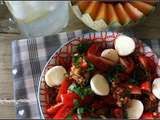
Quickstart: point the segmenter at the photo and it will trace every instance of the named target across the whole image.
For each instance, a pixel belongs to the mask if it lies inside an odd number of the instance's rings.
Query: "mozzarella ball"
[[[135,43],[133,39],[129,37],[124,35],[122,35],[118,36],[115,40],[115,43],[114,44],[115,48],[120,56],[127,56],[134,52],[136,44],[135,46]]]
[[[64,67],[62,66],[55,66],[53,67],[46,72],[45,77],[45,81],[48,86],[51,87],[60,85],[61,83],[65,78],[65,74],[67,74],[67,73]]]
[[[116,63],[119,61],[119,57],[117,51],[114,49],[106,49],[102,51],[101,56],[110,60]]]
[[[101,96],[105,96],[109,94],[109,85],[106,79],[100,74],[95,74],[97,75],[94,75],[91,79],[90,83],[92,91],[96,94]]]
[[[152,92],[155,96],[156,98],[160,99],[160,78],[155,78],[157,79],[154,79],[152,86]]]
[[[135,99],[131,99],[133,100],[129,101],[128,105],[127,110],[128,119],[139,119],[143,113],[144,109],[143,103],[139,100]]]

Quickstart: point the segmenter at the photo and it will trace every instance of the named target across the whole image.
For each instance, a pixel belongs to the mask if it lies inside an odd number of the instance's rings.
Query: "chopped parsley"
[[[73,62],[76,67],[79,67],[80,66],[79,61],[80,56],[79,55],[75,55],[73,58]]]
[[[147,79],[148,75],[147,77],[147,73],[142,66],[137,66],[137,67],[133,74],[133,79],[137,81],[137,83],[139,83],[144,80]]]
[[[73,62],[76,67],[80,67],[80,63],[79,60],[81,56],[87,63],[88,65],[88,67],[86,71],[90,72],[94,70],[95,67],[94,67],[93,63],[88,60],[85,56],[81,55],[75,55],[73,58]]]
[[[66,120],[72,120],[72,115],[70,113],[66,118]]]
[[[84,42],[86,43],[82,43],[78,45],[77,46],[77,52],[81,55],[87,52],[87,51],[91,44],[90,42]]]
[[[133,85],[138,85],[138,81],[134,80],[136,79],[130,78],[128,79],[128,83],[135,84]]]
[[[94,94],[93,93],[90,87],[82,87],[76,85],[76,84],[72,84],[69,86],[69,90],[76,93],[77,94],[82,98],[80,99],[83,99],[87,96]]]
[[[93,63],[88,60],[85,58],[86,61],[88,65],[87,71],[89,72],[93,71],[95,67],[94,67]]]
[[[76,98],[74,101],[74,105],[75,107],[79,107],[80,103]]]
[[[111,82],[118,79],[116,76],[116,74],[124,71],[125,69],[125,67],[123,65],[119,64],[115,65],[112,69],[111,67],[110,71],[108,71],[107,75],[107,79]]]
[[[86,110],[82,107],[78,107],[80,108],[77,108],[77,114],[81,116],[82,116],[85,111]]]

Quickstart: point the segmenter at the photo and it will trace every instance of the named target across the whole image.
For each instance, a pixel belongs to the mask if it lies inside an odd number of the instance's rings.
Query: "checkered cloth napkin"
[[[87,33],[87,31],[76,30],[78,31],[67,33],[60,33],[55,35],[44,37],[39,37],[35,39],[28,39],[16,40],[12,42],[12,70],[14,85],[14,95],[16,102],[16,107],[17,117],[18,119],[31,118],[41,118],[41,117],[38,106],[37,98],[38,84],[40,77],[40,75],[42,71],[44,66],[49,58],[56,49],[66,42],[74,38],[83,34]],[[144,40],[152,49],[156,52],[159,57],[160,55],[160,40]]]

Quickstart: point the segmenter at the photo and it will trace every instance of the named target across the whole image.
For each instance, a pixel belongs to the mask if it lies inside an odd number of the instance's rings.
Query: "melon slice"
[[[93,20],[95,20],[98,10],[98,9],[100,5],[97,1],[92,1],[84,12],[89,14]]]
[[[106,4],[104,3],[103,2],[100,6],[99,12],[98,13],[96,17],[96,21],[97,20],[103,19],[106,20]]]
[[[105,3],[101,3],[100,6],[100,8],[97,12],[97,16],[96,16],[94,24],[94,28],[99,31],[104,29],[107,28],[108,24],[107,26],[106,19],[106,12],[105,14],[106,8],[106,4]]]
[[[155,6],[153,0],[139,1],[119,2],[121,1],[114,3],[115,2],[97,1],[93,1],[89,0],[85,1],[75,0],[73,0],[74,2],[72,8],[75,14],[79,19],[83,21],[83,23],[87,25],[89,27],[95,30],[100,31],[104,30],[108,28],[118,28],[122,26],[126,26],[127,25],[135,22],[137,23],[143,20],[144,17],[145,19],[145,15],[149,14],[150,12],[154,10]]]
[[[119,19],[119,22],[124,25],[129,23],[131,20],[130,18],[123,7],[124,6],[120,3],[119,3],[115,5],[115,10]]]
[[[143,17],[143,13],[129,3],[124,3],[124,7],[127,13],[130,17],[132,20],[136,21]]]
[[[156,1],[154,0],[145,0],[144,2],[151,5],[155,5]]]
[[[131,4],[142,12],[146,15],[155,8],[155,7],[146,3],[139,1],[134,1],[132,2],[131,3]]]
[[[114,6],[110,3],[106,3],[106,20],[107,20],[110,27],[118,27],[122,25],[120,24],[116,13],[114,9]]]
[[[84,13],[88,6],[89,6],[90,2],[91,1],[78,1],[77,5],[78,5],[81,12]]]

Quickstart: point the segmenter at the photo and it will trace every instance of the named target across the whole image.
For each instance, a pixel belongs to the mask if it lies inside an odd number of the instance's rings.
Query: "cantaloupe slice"
[[[78,1],[77,4],[78,5],[81,12],[84,13],[88,6],[89,6],[90,2],[91,1]]]
[[[106,20],[106,4],[105,3],[101,3],[100,8],[98,11],[96,18],[96,20],[98,20],[102,19]]]
[[[128,24],[131,20],[130,18],[123,7],[122,3],[117,3],[115,6],[115,10],[119,19],[119,22],[124,25],[124,24]]]
[[[132,5],[142,12],[146,15],[154,9],[154,6],[151,5],[140,1],[134,1],[130,3],[132,4]]]
[[[100,3],[100,9],[96,12],[98,12],[94,22],[94,29],[98,31],[105,30],[103,29],[107,28],[108,24],[107,26],[106,19],[106,11],[105,13],[106,9],[106,4],[104,3]]]
[[[130,17],[132,20],[136,21],[143,17],[143,13],[129,3],[124,3],[124,7],[127,13]]]
[[[106,19],[109,24],[109,26],[114,27],[121,26],[118,19],[117,15],[112,4],[110,3],[106,3]]]
[[[155,5],[156,1],[157,0],[144,0],[143,2],[153,5]]]
[[[100,5],[100,3],[96,1],[92,1],[89,5],[85,11],[85,13],[87,13],[91,16],[93,20],[95,20],[98,10],[98,9]]]

